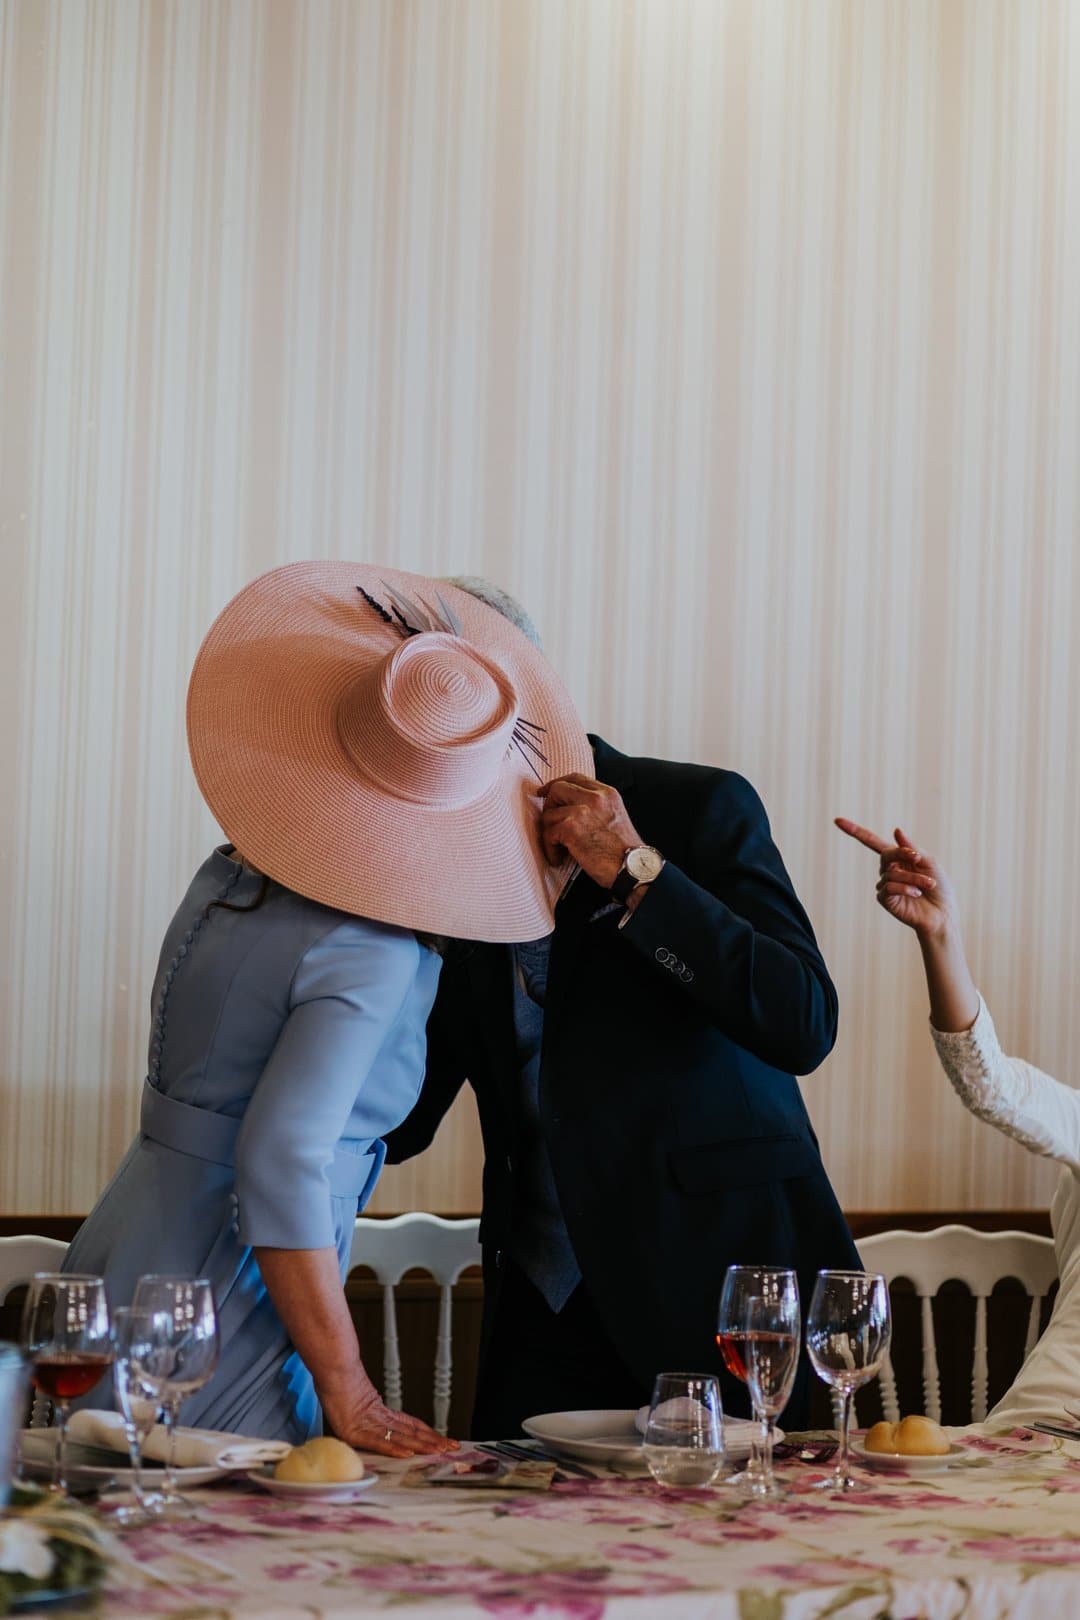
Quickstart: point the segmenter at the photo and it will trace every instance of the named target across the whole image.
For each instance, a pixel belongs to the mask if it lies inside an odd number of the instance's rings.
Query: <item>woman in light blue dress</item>
[[[68,1270],[104,1275],[112,1303],[128,1302],[143,1273],[200,1274],[213,1282],[223,1350],[212,1382],[184,1405],[185,1424],[300,1441],[320,1430],[319,1405],[310,1371],[297,1353],[266,1287],[256,1254],[260,1250],[334,1250],[335,1270],[347,1264],[356,1214],[373,1188],[383,1159],[382,1135],[403,1119],[418,1094],[424,1071],[425,1024],[438,980],[440,958],[411,932],[332,911],[246,869],[227,846],[214,852],[196,875],[166,933],[154,983],[151,1036],[138,1137],[66,1257]],[[390,1422],[373,1410],[375,1444]],[[418,1437],[433,1447],[438,1438],[425,1432]]]
[[[189,740],[200,787],[229,838],[199,869],[166,933],[153,988],[150,1040],[138,1135],[70,1250],[65,1269],[104,1275],[112,1304],[127,1303],[143,1273],[206,1276],[214,1284],[222,1353],[215,1376],[181,1410],[183,1423],[299,1443],[328,1425],[350,1444],[400,1457],[447,1444],[421,1421],[385,1407],[365,1371],[342,1287],[356,1218],[374,1187],[385,1154],[382,1138],[408,1115],[423,1081],[426,1026],[441,963],[432,936],[531,938],[548,931],[562,875],[545,866],[536,837],[535,755],[514,744],[521,725],[546,738],[540,758],[552,774],[577,767],[585,735],[543,657],[493,610],[446,586],[433,613],[428,581],[340,563],[291,565],[258,579],[225,609],[200,651],[189,694]]]

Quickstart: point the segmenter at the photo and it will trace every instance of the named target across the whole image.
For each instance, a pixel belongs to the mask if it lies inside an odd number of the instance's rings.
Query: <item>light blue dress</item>
[[[140,1133],[68,1252],[65,1270],[104,1275],[112,1306],[129,1302],[139,1275],[150,1272],[204,1276],[214,1285],[221,1333],[221,1360],[212,1381],[183,1406],[182,1423],[298,1442],[321,1431],[321,1417],[310,1374],[293,1348],[262,1281],[252,1247],[337,1248],[344,1278],[355,1216],[370,1195],[386,1153],[381,1138],[409,1114],[424,1078],[426,1023],[438,982],[439,958],[408,931],[342,914],[271,883],[255,909],[224,909],[213,901],[248,908],[264,884],[220,848],[200,868],[166,933],[152,995],[153,1016]],[[103,1405],[104,1385],[86,1403]]]

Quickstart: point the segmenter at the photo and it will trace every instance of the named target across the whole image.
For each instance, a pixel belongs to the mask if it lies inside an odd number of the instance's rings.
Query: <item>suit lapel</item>
[[[609,902],[612,897],[580,871],[556,907],[545,1015],[541,1086],[545,1084],[544,1065],[548,1054],[565,1032],[563,1016],[580,969],[580,957],[589,940],[589,929],[602,925],[589,922],[595,912]],[[596,778],[616,788],[625,798],[634,781],[631,761],[598,737],[589,735],[594,754]]]
[[[477,1040],[484,1054],[491,1081],[489,1102],[501,1114],[506,1138],[512,1137],[516,1132],[517,1112],[512,1093],[518,1066],[516,1037],[513,1018],[513,985],[510,949],[507,945],[479,944],[470,953],[464,965],[473,1005],[479,1011]]]
[[[474,1006],[482,1010],[478,1037],[492,1080],[492,1105],[500,1111],[508,1139],[516,1133],[517,1112],[513,1091],[518,1067],[513,1012],[512,960],[508,946],[481,943],[470,951],[463,965]],[[545,1070],[549,1049],[572,1032],[564,1017],[581,954],[593,925],[588,921],[610,896],[580,872],[556,905],[545,1012],[540,1090],[545,1088]],[[597,737],[591,737],[597,778],[617,788],[624,797],[633,786],[632,762]]]
[[[635,780],[632,760],[615,749],[597,736],[590,734],[588,738],[593,749],[596,779],[613,787],[625,797],[628,791],[632,789]]]

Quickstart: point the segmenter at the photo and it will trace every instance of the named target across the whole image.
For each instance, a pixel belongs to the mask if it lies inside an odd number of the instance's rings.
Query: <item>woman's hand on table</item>
[[[340,1392],[320,1390],[322,1406],[330,1427],[336,1436],[356,1449],[396,1458],[426,1455],[457,1449],[459,1441],[439,1434],[419,1419],[385,1406],[374,1386],[365,1376],[362,1383],[352,1382],[349,1388]]]

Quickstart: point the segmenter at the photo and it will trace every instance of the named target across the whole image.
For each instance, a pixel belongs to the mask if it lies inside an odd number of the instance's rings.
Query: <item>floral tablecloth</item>
[[[761,1620],[1004,1620],[1077,1620],[1080,1615],[1080,1447],[1018,1430],[1006,1438],[965,1437],[972,1450],[962,1464],[930,1476],[863,1474],[870,1489],[841,1499],[812,1489],[822,1471],[795,1460],[781,1466],[792,1494],[777,1504],[747,1502],[731,1487],[668,1491],[643,1478],[606,1477],[558,1484],[548,1493],[487,1493],[451,1487],[404,1488],[392,1464],[369,1495],[344,1507],[301,1506],[233,1485],[198,1493],[199,1517],[186,1525],[147,1528],[124,1536],[100,1612],[104,1615],[279,1620],[395,1614],[411,1620],[496,1616],[504,1620]]]

